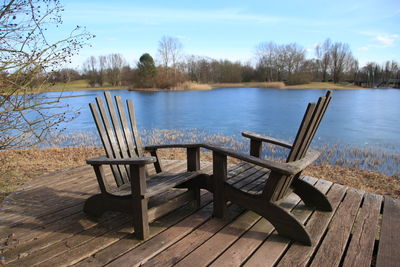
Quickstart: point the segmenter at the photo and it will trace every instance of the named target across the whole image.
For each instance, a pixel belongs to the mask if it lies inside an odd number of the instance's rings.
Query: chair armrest
[[[105,156],[100,157],[86,160],[86,163],[92,165],[144,165],[156,162],[156,158],[154,157],[149,157],[133,158],[119,159],[115,159],[109,158]]]
[[[218,153],[245,161],[246,162],[255,164],[283,174],[290,175],[296,174],[302,171],[319,157],[320,153],[314,150],[310,150],[303,159],[288,163],[277,162],[269,160],[262,159],[229,149],[219,147],[215,145],[210,144],[206,144],[204,147]]]
[[[153,145],[145,146],[144,149],[149,152],[154,151],[158,149],[178,148],[199,148],[203,146],[203,144],[201,143],[192,143],[190,144],[167,144]]]
[[[242,136],[253,140],[265,142],[281,146],[287,148],[291,149],[292,148],[292,144],[290,144],[284,141],[270,137],[261,135],[256,133],[245,131],[246,132],[242,132]]]

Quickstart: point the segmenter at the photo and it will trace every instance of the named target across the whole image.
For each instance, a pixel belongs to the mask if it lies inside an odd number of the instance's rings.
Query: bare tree
[[[277,68],[277,51],[278,49],[276,44],[272,42],[263,42],[265,43],[260,43],[256,48],[256,56],[258,60],[259,69],[261,66],[265,71],[265,80],[268,81],[272,81],[277,80],[277,76],[276,78],[274,74],[276,71],[280,72]]]
[[[299,71],[301,66],[305,59],[305,49],[301,47],[295,43],[293,43],[286,45],[282,46],[281,50],[283,65],[288,74],[288,80],[292,79],[291,78],[291,74],[294,72],[298,72]]]
[[[95,87],[97,85],[101,84],[100,78],[99,75],[97,68],[97,61],[96,57],[92,56],[91,55],[83,64],[83,71],[85,76],[88,81],[88,82],[91,87]]]
[[[165,68],[172,67],[176,69],[178,61],[179,61],[182,53],[183,46],[179,40],[180,39],[168,36],[163,36],[159,42],[159,45],[158,52],[161,59],[162,64]]]
[[[331,64],[331,48],[332,46],[330,38],[326,39],[322,45],[318,44],[315,49],[315,51],[322,76],[322,81],[325,82],[328,80],[328,73],[329,67]]]
[[[107,56],[108,69],[107,67],[108,77],[108,81],[109,81],[111,85],[116,86],[121,84],[121,75],[123,67],[127,65],[126,61],[121,54],[111,54]]]
[[[99,78],[99,85],[102,86],[107,79],[107,74],[106,70],[107,70],[108,61],[107,56],[102,56],[102,55],[98,57],[99,61],[99,63],[98,68],[99,68],[98,72]]]
[[[333,78],[333,83],[338,83],[341,79],[341,77],[343,73],[347,68],[352,60],[353,59],[351,51],[348,45],[348,44],[337,42],[332,45],[331,50],[331,70]]]
[[[61,122],[71,119],[75,115],[64,112],[49,111],[59,102],[59,98],[51,98],[33,93],[40,92],[47,83],[49,77],[48,73],[58,68],[71,59],[88,40],[93,37],[83,29],[79,27],[72,31],[66,38],[53,43],[49,42],[45,34],[48,27],[62,23],[61,16],[62,7],[58,0],[12,0],[4,1],[0,8],[0,149],[33,145],[41,141]]]

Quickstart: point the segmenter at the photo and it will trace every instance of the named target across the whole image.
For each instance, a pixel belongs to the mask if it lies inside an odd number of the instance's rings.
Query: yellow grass
[[[52,92],[71,91],[77,91],[98,90],[104,90],[123,89],[127,89],[127,86],[112,86],[107,84],[103,86],[99,87],[90,87],[87,80],[75,80],[77,81],[73,81],[65,83],[57,83],[54,85],[50,87],[42,89],[44,90],[43,91],[48,92]]]
[[[277,89],[285,88],[285,84],[282,82],[247,82],[243,83],[213,83],[209,85],[213,88],[234,88],[245,87],[252,88],[250,87],[261,88],[279,88]]]
[[[365,89],[365,88],[358,86],[350,84],[343,83],[339,83],[323,82],[311,82],[311,83],[299,85],[291,85],[285,86],[285,88],[290,89]]]
[[[172,90],[209,90],[213,88],[208,84],[202,84],[194,82],[189,81],[185,81],[185,82],[179,84]]]
[[[266,88],[289,89],[363,89],[363,87],[343,83],[339,83],[335,84],[330,82],[312,82],[307,84],[295,85],[286,85],[282,82],[256,82],[234,83],[215,83],[205,84],[187,81],[182,83],[178,85],[171,90],[208,90],[218,88],[237,88],[242,87],[249,88],[253,87],[258,88]],[[123,89],[127,89],[129,86],[115,86],[105,85],[101,87],[90,87],[87,80],[77,80],[66,83],[58,83],[53,86],[44,89],[42,90],[48,92],[71,91],[103,90]],[[146,91],[161,91],[165,89],[151,88],[131,88],[131,90]]]

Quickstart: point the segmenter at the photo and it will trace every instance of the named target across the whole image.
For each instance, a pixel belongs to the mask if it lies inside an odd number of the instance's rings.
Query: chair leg
[[[146,169],[144,165],[130,165],[130,174],[132,198],[133,210],[132,209],[134,221],[135,235],[140,239],[147,239],[149,235],[148,214],[148,199],[144,197],[146,190]]]
[[[269,201],[261,197],[258,197],[242,191],[232,186],[228,185],[225,188],[227,199],[241,206],[246,209],[251,210],[262,216],[270,222],[275,228],[277,232],[281,235],[300,242],[306,245],[311,245],[311,239],[309,235],[303,225],[294,217],[288,212],[276,204]]]
[[[301,179],[295,178],[292,184],[293,190],[294,188],[294,193],[298,195],[303,201],[306,205],[314,207],[322,211],[331,211],[333,210],[331,205],[325,194],[324,194],[312,185],[308,183]]]
[[[217,218],[223,218],[227,215],[227,211],[226,200],[224,194],[225,194],[224,185],[227,178],[227,156],[213,151],[213,174],[212,178],[213,182],[213,208],[214,208],[213,212],[213,216]]]
[[[138,238],[143,240],[148,239],[149,235],[148,212],[147,199],[142,199],[138,198],[140,199],[133,199],[133,213],[134,211],[133,222],[134,226],[135,234]]]
[[[273,203],[269,203],[264,209],[258,210],[256,212],[261,215],[265,218],[274,226],[278,233],[278,234],[297,241],[309,246],[313,245],[310,236],[304,227],[304,225],[299,222],[295,217],[285,210],[277,205]]]

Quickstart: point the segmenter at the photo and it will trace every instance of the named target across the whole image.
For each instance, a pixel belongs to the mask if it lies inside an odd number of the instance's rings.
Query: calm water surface
[[[269,135],[286,140],[293,140],[308,102],[316,101],[318,97],[325,94],[325,90],[314,89],[306,90],[261,89],[257,88],[222,88],[208,91],[176,91],[154,92],[137,92],[125,90],[111,90],[112,95],[117,95],[134,100],[138,125],[142,129],[198,129],[207,133],[230,135],[239,135],[241,131],[247,130]],[[364,90],[334,90],[331,104],[316,136],[316,142],[332,144],[347,144],[358,147],[381,147],[400,151],[400,90],[392,89],[366,89]],[[103,91],[63,92],[63,96],[87,95],[82,97],[64,98],[63,103],[69,104],[72,109],[80,109],[81,115],[75,120],[65,125],[69,133],[73,133],[77,131],[94,131],[95,127],[87,103],[94,101],[95,96],[102,95]],[[60,93],[46,93],[50,96],[55,96]]]

